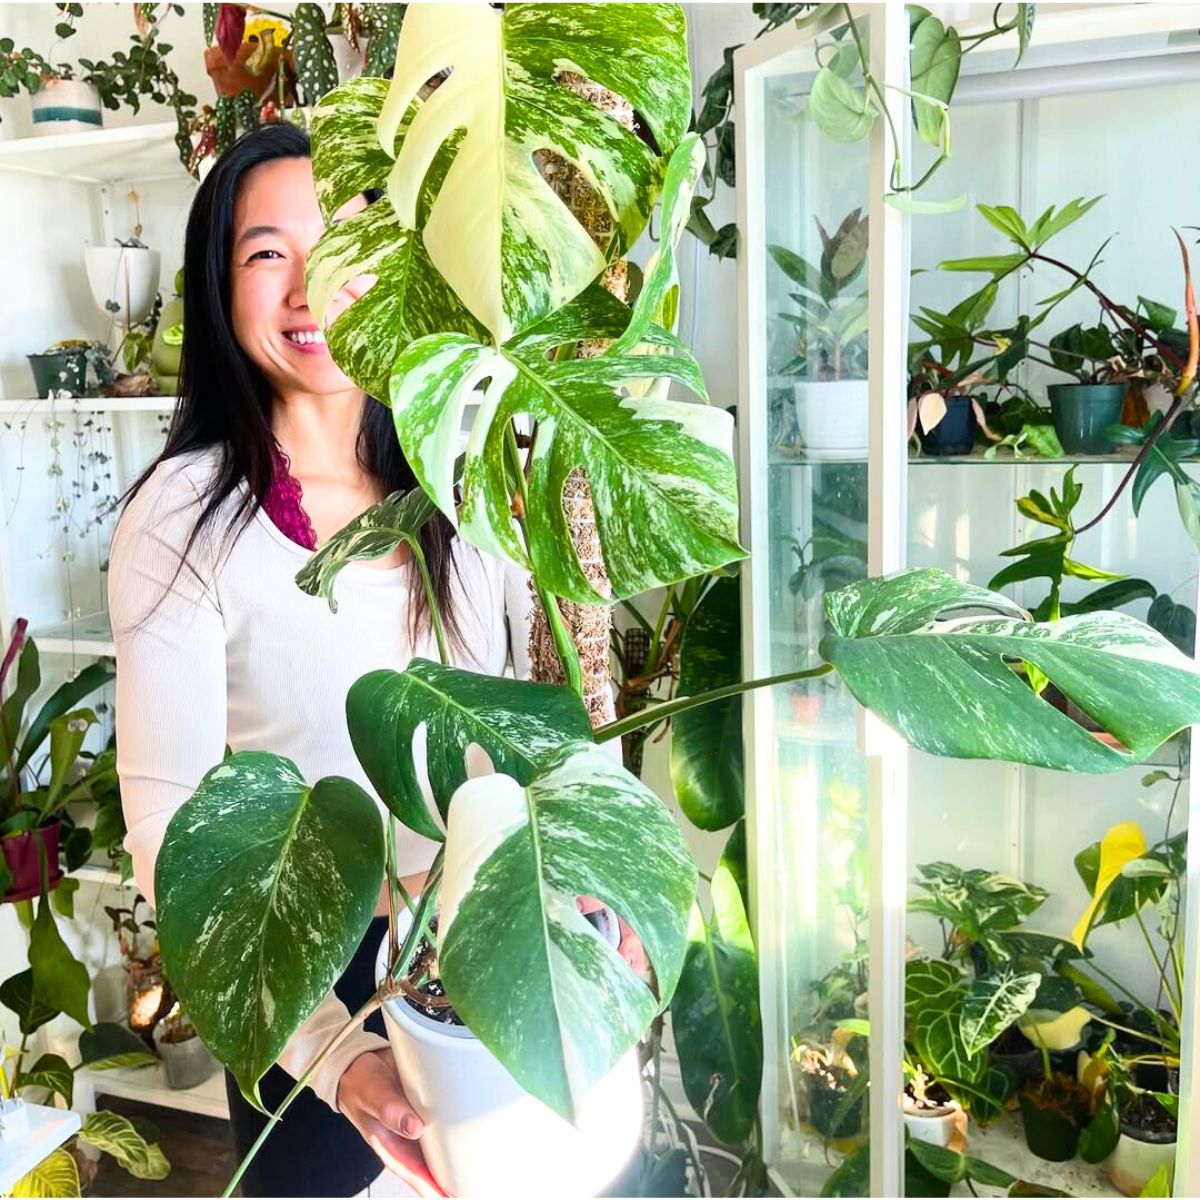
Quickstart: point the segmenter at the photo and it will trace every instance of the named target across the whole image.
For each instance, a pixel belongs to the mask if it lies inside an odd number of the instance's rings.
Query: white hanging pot
[[[84,256],[89,286],[98,309],[125,329],[142,321],[149,315],[157,295],[160,270],[160,251],[141,247],[99,246],[85,247]]]
[[[339,84],[343,84],[361,75],[364,69],[366,48],[364,42],[360,39],[358,51],[353,47],[345,34],[340,32],[327,32],[326,36],[336,63]]]
[[[867,454],[869,422],[868,384],[866,380],[844,380],[823,382],[798,380],[793,384],[797,424],[805,454],[813,458],[841,458],[863,457]]]
[[[384,1002],[383,1011],[390,1041],[406,1094],[427,1126],[419,1141],[432,1174],[449,1195],[520,1200],[594,1196],[604,1191],[629,1165],[640,1144],[643,1120],[643,1096],[636,1050],[630,1050],[584,1099],[574,1126],[525,1091],[467,1028],[433,1020],[398,996]],[[376,981],[386,972],[388,944],[385,938],[377,958]],[[412,919],[404,912],[397,921],[402,938]]]
[[[75,80],[43,79],[38,91],[31,95],[30,100],[34,136],[42,136],[100,130],[103,126],[101,100],[97,90],[93,85]]]

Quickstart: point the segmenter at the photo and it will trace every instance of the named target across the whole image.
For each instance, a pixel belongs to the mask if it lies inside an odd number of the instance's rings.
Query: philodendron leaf
[[[1079,1043],[1083,1028],[1093,1015],[1081,1005],[1082,995],[1078,986],[1068,979],[1057,974],[1043,977],[1031,1005],[1017,1023],[1020,1032],[1036,1046],[1053,1051],[1071,1049]]]
[[[29,1069],[21,1072],[14,1081],[13,1088],[14,1092],[19,1092],[22,1088],[31,1086],[44,1088],[55,1095],[61,1096],[68,1107],[72,1106],[74,1075],[72,1068],[61,1056],[54,1054],[42,1054]]]
[[[1072,939],[1080,949],[1084,948],[1088,934],[1110,888],[1119,880],[1126,865],[1142,857],[1148,848],[1140,826],[1133,820],[1112,826],[1101,839],[1098,869],[1091,890],[1091,900],[1072,932]]]
[[[968,1054],[974,1054],[985,1049],[991,1042],[1020,1018],[1032,1003],[1041,982],[1041,976],[1036,973],[1017,973],[1008,968],[990,972],[972,981],[963,1003],[960,1024],[960,1034]]]
[[[136,1178],[147,1180],[161,1180],[169,1174],[170,1166],[158,1144],[147,1141],[128,1118],[112,1111],[96,1111],[88,1114],[78,1135],[80,1141],[101,1151],[111,1154],[123,1168]]]
[[[719,830],[733,823],[744,813],[743,782],[742,703],[739,695],[684,711],[673,718],[670,760],[671,779],[676,799],[687,818],[700,829]],[[681,642],[679,689],[680,695],[697,695],[741,681],[739,580],[735,575],[717,579],[690,616]]]
[[[853,84],[840,76],[830,67],[822,67],[815,75],[809,98],[809,112],[820,131],[835,142],[850,143],[859,141],[866,137],[876,116],[876,109],[866,87]]]
[[[386,401],[390,367],[407,343],[433,332],[455,330],[483,338],[487,335],[431,264],[419,232],[401,222],[385,195],[363,210],[330,225],[305,258],[308,305],[323,327],[331,301],[352,278],[374,275],[376,281],[325,330],[330,352],[341,369],[370,395]],[[384,189],[394,158],[381,149],[375,128],[388,91],[387,80],[362,76],[336,89],[316,108],[312,128],[313,168],[318,200],[328,224],[339,209],[369,189]],[[436,158],[426,181],[426,194],[436,194],[452,157],[449,148]]]
[[[504,1065],[520,1085],[570,1121],[584,1096],[638,1040],[659,1010],[671,999],[682,967],[688,913],[695,895],[697,874],[681,834],[661,801],[598,746],[582,746],[523,787],[508,775],[496,774],[470,780],[455,793],[450,805],[439,923],[439,964],[447,993],[467,1025]],[[583,895],[598,898],[626,920],[642,942],[657,979],[658,998],[582,917],[575,901]]]
[[[428,807],[418,779],[413,742],[419,728],[425,727],[426,767],[433,797],[444,818],[452,795],[468,778],[468,748],[475,744],[487,754],[493,768],[525,785],[568,744],[592,742],[592,727],[580,698],[567,687],[506,679],[448,667],[417,658],[402,672],[381,669],[361,677],[352,687],[346,699],[347,723],[356,755],[381,799],[401,822],[422,836],[441,841],[443,836]]]
[[[648,128],[662,153],[668,157],[684,134],[690,117],[691,84],[682,7],[674,4],[509,4],[500,12],[485,4],[414,5],[407,10],[397,49],[396,68],[379,122],[379,142],[390,151],[413,101],[430,78],[449,67],[451,74],[422,104],[402,138],[388,184],[388,197],[405,226],[417,227],[420,189],[436,152],[461,131],[462,141],[423,226],[423,241],[433,263],[464,303],[499,342],[577,295],[604,270],[606,256],[539,173],[540,152],[549,151],[577,167],[613,216],[618,253],[631,246],[646,225],[661,183],[662,163],[645,141],[603,109],[569,89],[560,78],[564,71],[580,75],[628,102]]]
[[[738,543],[735,477],[731,452],[732,418],[722,410],[705,404],[623,394],[625,385],[644,378],[670,379],[705,397],[697,362],[687,352],[610,355],[548,362],[544,353],[549,337],[539,325],[532,338],[497,350],[460,334],[435,334],[410,345],[395,362],[390,395],[399,441],[423,488],[451,520],[458,521],[463,538],[484,551],[529,567],[515,531],[504,440],[514,417],[529,416],[538,423],[524,505],[530,558],[539,581],[555,595],[586,603],[606,603],[699,574],[744,556]],[[612,597],[601,597],[581,566],[561,499],[566,480],[578,466],[587,472]],[[453,467],[463,411],[477,386],[485,384],[466,450],[460,511],[453,488]],[[559,314],[551,321],[564,343],[565,318]],[[675,349],[677,341],[658,331],[657,342]]]
[[[910,55],[912,91],[948,104],[952,97],[958,78],[961,63],[962,51],[959,35],[952,27],[946,27],[938,17],[929,14],[918,25],[912,36]],[[934,104],[914,98],[912,102],[915,124],[922,140],[933,146],[942,145],[944,138],[944,123],[949,120],[948,114]]]
[[[32,970],[27,969],[3,981],[0,985],[0,1004],[18,1015],[20,1033],[26,1037],[57,1016],[60,1010],[36,995],[34,990]]]
[[[1007,598],[955,580],[937,569],[920,569],[853,584],[825,597],[831,633],[821,640],[821,653],[835,667],[855,697],[923,751],[950,757],[997,759],[1078,772],[1110,772],[1140,761],[1180,729],[1200,720],[1200,676],[1197,666],[1146,625],[1124,613],[1100,612],[1037,625]],[[1022,661],[1035,667],[1125,748],[1113,749],[1039,697],[1013,666]],[[997,615],[939,619],[963,609],[986,609]]]
[[[38,903],[37,914],[31,931],[28,955],[32,976],[33,991],[38,1002],[67,1014],[87,1028],[91,1025],[88,1009],[90,978],[86,967],[73,956],[62,938],[54,919],[49,899],[44,893]]]
[[[68,1198],[78,1197],[82,1194],[78,1168],[75,1158],[67,1149],[61,1147],[55,1150],[12,1185],[10,1194],[16,1198]]]
[[[761,1022],[758,998],[758,970],[754,944],[737,880],[723,860],[713,874],[710,890],[713,914],[706,920],[698,904],[693,906],[688,931],[688,946],[683,968],[671,1007],[671,1028],[679,1059],[684,1089],[694,1109],[720,1143],[737,1144],[749,1137],[757,1116],[763,1061]]]
[[[419,532],[436,510],[434,505],[418,487],[406,493],[396,492],[365,511],[338,532],[312,556],[296,576],[296,584],[309,595],[320,595],[327,601],[332,612],[338,611],[333,589],[337,576],[349,562],[377,560],[404,544],[419,546]]]
[[[165,970],[204,1043],[234,1074],[245,1097],[259,1108],[258,1083],[301,1022],[315,1009],[348,963],[374,913],[383,877],[384,850],[382,825],[375,802],[355,782],[335,776],[308,786],[291,760],[263,752],[240,752],[208,772],[197,791],[171,818],[154,874],[159,937]]]
[[[159,1061],[157,1056],[148,1050],[145,1042],[125,1026],[109,1022],[98,1022],[92,1029],[83,1031],[79,1039],[80,1064],[94,1071],[153,1065]]]

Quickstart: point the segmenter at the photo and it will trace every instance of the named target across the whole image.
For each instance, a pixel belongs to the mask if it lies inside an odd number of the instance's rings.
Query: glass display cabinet
[[[993,4],[940,5],[966,52],[952,103],[953,153],[916,197],[967,197],[957,211],[913,212],[889,199],[897,150],[903,179],[917,179],[938,154],[913,131],[910,15],[902,5],[845,5],[764,36],[737,51],[740,417],[744,539],[752,555],[743,571],[744,671],[757,678],[817,664],[825,593],[868,574],[935,565],[961,579],[995,587],[1044,617],[1057,596],[1063,615],[1095,596],[1153,623],[1193,653],[1198,562],[1169,479],[1123,493],[1102,521],[1070,543],[1061,588],[1024,554],[1004,552],[1064,530],[1027,514],[1060,501],[1067,527],[1083,526],[1115,492],[1137,447],[1093,442],[1092,454],[1029,441],[1052,422],[1045,404],[1073,330],[1106,325],[1097,290],[1174,338],[1183,322],[1183,268],[1173,229],[1199,223],[1200,5],[1154,4],[1038,7],[1030,44],[1018,63],[1018,32],[972,42],[993,26]],[[762,1116],[767,1157],[785,1194],[935,1195],[914,1142],[964,1151],[1001,1172],[973,1183],[994,1195],[1004,1174],[1079,1195],[1107,1195],[1173,1174],[1173,1195],[1200,1195],[1200,1156],[1192,1142],[1200,847],[1188,852],[1186,830],[1200,803],[1188,770],[1190,734],[1162,746],[1153,763],[1102,776],[1074,775],[993,762],[936,759],[908,748],[830,676],[750,694],[745,707],[747,819],[765,1040]],[[911,434],[908,395],[929,325],[986,284],[990,274],[938,268],[942,261],[1020,252],[976,206],[1009,206],[1030,225],[1049,208],[1102,197],[1056,233],[1044,259],[1002,276],[972,330],[1036,329],[1019,361],[960,381],[1005,438],[993,451],[972,410],[956,453],[949,423],[941,446]],[[962,1021],[967,994],[1005,978],[1013,1021]],[[921,980],[955,991],[940,1033],[921,1012]],[[1122,1132],[1111,1140],[1092,1121],[1104,1108],[1103,1076]],[[863,115],[864,59],[888,112]],[[1123,393],[1162,407],[1144,371]],[[1194,447],[1179,441],[1176,468],[1186,476]],[[1088,276],[1062,297],[1074,277],[1050,258]],[[1118,875],[1106,892],[1101,857]]]

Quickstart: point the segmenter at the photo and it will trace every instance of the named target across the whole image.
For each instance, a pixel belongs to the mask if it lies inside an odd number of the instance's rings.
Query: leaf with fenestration
[[[396,492],[365,511],[331,537],[308,561],[296,576],[296,584],[309,595],[320,595],[326,600],[332,612],[338,611],[333,589],[336,579],[343,568],[351,562],[378,560],[404,544],[419,546],[419,532],[436,510],[432,503],[418,487],[406,492]]]
[[[377,793],[397,819],[420,835],[439,841],[444,837],[430,812],[419,783],[413,742],[419,728],[424,727],[426,767],[433,798],[444,818],[452,795],[468,778],[468,748],[475,744],[487,754],[493,769],[511,776],[525,785],[569,744],[592,742],[592,726],[580,698],[568,687],[514,680],[447,667],[417,657],[403,672],[377,670],[358,679],[346,698],[347,723],[355,753]]]
[[[983,1050],[1003,1032],[1020,1018],[1032,1002],[1038,990],[1041,977],[1035,973],[1018,973],[1008,968],[1001,968],[974,979],[967,990],[961,1011],[960,1034],[969,1055]]]
[[[170,1167],[158,1143],[149,1141],[139,1132],[130,1119],[112,1111],[96,1111],[88,1114],[78,1135],[79,1141],[113,1156],[121,1166],[137,1179],[160,1180],[169,1175]]]
[[[661,330],[652,336],[675,353],[636,353],[554,361],[544,357],[551,336],[539,325],[531,337],[497,349],[458,334],[437,334],[413,343],[395,360],[390,400],[400,443],[423,488],[471,544],[488,553],[528,567],[514,524],[505,437],[513,418],[529,416],[538,423],[526,491],[525,510],[529,557],[538,580],[553,594],[585,603],[606,603],[714,569],[744,556],[737,540],[737,505],[730,414],[706,403],[624,394],[627,385],[646,378],[671,380],[706,398],[696,360]],[[601,596],[581,565],[561,498],[569,476],[580,466],[587,472],[612,597]],[[479,385],[485,385],[467,445],[460,509],[453,489],[453,466],[464,409]],[[585,340],[560,312],[548,320],[563,341]]]
[[[923,751],[950,757],[995,759],[1081,772],[1110,772],[1141,761],[1176,732],[1200,720],[1200,675],[1195,664],[1142,622],[1122,613],[1086,614],[1038,625],[1002,595],[956,581],[937,569],[921,569],[853,584],[825,597],[831,632],[821,642],[821,655],[833,665],[856,698]],[[1014,668],[1020,661],[1033,665],[1125,749],[1114,749],[1041,699]],[[984,610],[993,615],[950,616],[965,610]]]
[[[661,182],[663,163],[646,142],[604,108],[573,92],[559,77],[567,69],[627,100],[666,157],[683,137],[690,117],[691,85],[682,8],[673,4],[506,5],[502,13],[485,4],[415,4],[407,10],[397,48],[396,67],[379,121],[380,142],[390,147],[416,96],[431,77],[449,67],[450,75],[422,104],[401,140],[387,187],[389,197],[403,224],[416,228],[419,195],[431,160],[447,142],[462,130],[457,152],[424,223],[422,240],[440,274],[498,342],[574,297],[601,273],[606,260],[584,227],[538,173],[539,152],[550,151],[576,167],[612,215],[617,253],[631,246],[645,227]]]
[[[696,827],[708,830],[723,829],[741,817],[744,808],[743,791],[742,700],[738,695],[682,712],[673,719],[670,760],[672,786],[681,810]],[[679,695],[697,695],[741,681],[740,624],[740,581],[736,575],[717,579],[689,618],[680,647]]]
[[[713,874],[711,885],[712,915],[707,921],[698,905],[693,906],[689,924],[687,954],[671,1008],[671,1026],[686,1095],[715,1138],[726,1144],[737,1144],[749,1137],[757,1118],[763,1059],[761,1021],[758,999],[758,969],[754,944],[737,880],[724,861]]]
[[[356,950],[379,901],[384,859],[383,828],[375,802],[354,781],[332,776],[309,786],[289,759],[262,752],[240,752],[209,771],[194,795],[173,814],[156,863],[155,886],[159,938],[164,966],[184,1008],[207,1046],[234,1074],[246,1099],[259,1106],[258,1082],[300,1024],[326,996]]]
[[[461,1018],[525,1089],[570,1121],[583,1097],[636,1043],[674,991],[685,953],[687,916],[695,894],[696,871],[679,830],[661,801],[599,746],[583,746],[523,787],[507,775],[489,775],[467,781],[451,799],[440,902],[439,965],[446,990]],[[580,914],[575,900],[583,895],[598,898],[628,922],[645,948],[659,988],[658,998]]]
[[[11,1185],[10,1195],[16,1198],[27,1198],[39,1200],[64,1200],[68,1198],[78,1197],[82,1194],[78,1168],[74,1157],[67,1149],[60,1147],[51,1153],[31,1170]]]

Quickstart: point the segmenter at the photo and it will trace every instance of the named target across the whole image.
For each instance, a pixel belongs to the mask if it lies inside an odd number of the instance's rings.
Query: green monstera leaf
[[[711,880],[711,917],[706,920],[698,905],[693,906],[688,929],[688,946],[681,977],[671,1007],[671,1027],[679,1059],[684,1088],[690,1102],[717,1140],[736,1145],[750,1136],[757,1116],[763,1061],[761,1022],[758,998],[758,970],[753,939],[737,877],[737,866],[723,856]],[[730,844],[740,840],[740,829],[730,837]]]
[[[564,71],[581,76],[627,101],[646,125],[664,156],[671,155],[689,123],[691,84],[682,7],[672,4],[607,3],[570,5],[508,4],[502,12],[481,4],[414,5],[407,10],[397,49],[396,68],[379,122],[379,144],[390,151],[414,101],[431,77],[449,68],[451,74],[421,106],[401,140],[388,183],[388,196],[403,225],[418,228],[421,187],[431,163],[449,140],[461,136],[451,165],[423,224],[423,241],[433,265],[498,343],[573,298],[602,273],[607,257],[539,174],[539,157],[548,150],[576,167],[612,213],[615,229],[613,253],[629,248],[646,225],[662,180],[663,162],[646,141],[561,81]]]
[[[346,283],[360,276],[374,276],[376,281],[325,330],[330,352],[341,369],[370,395],[386,401],[391,367],[400,351],[413,340],[434,332],[454,330],[484,339],[487,330],[474,319],[431,263],[419,232],[400,221],[385,195],[363,210],[329,227],[306,257],[306,288],[310,309],[324,328],[331,302]],[[386,80],[360,77],[336,89],[317,107],[312,124],[313,168],[318,200],[328,223],[342,207],[369,189],[384,189],[394,159],[381,148],[375,128],[389,88]],[[452,158],[449,149],[435,159],[425,183],[425,195],[436,194]],[[396,138],[401,140],[408,126],[402,123]]]
[[[410,345],[395,362],[390,395],[399,440],[422,486],[471,545],[534,570],[540,582],[554,594],[583,603],[611,602],[595,590],[578,559],[561,498],[566,480],[578,466],[587,471],[612,597],[623,598],[716,568],[744,556],[737,539],[736,486],[731,452],[732,418],[709,404],[624,394],[627,385],[646,378],[670,379],[706,397],[696,361],[668,334],[650,329],[646,340],[676,353],[620,354],[556,361],[545,358],[546,347],[590,339],[611,329],[612,306],[590,294],[514,343],[498,350],[459,334],[437,334]],[[524,416],[538,421],[525,505],[530,565],[513,526],[505,444],[512,418]],[[461,510],[457,508],[453,485],[453,466],[464,409],[478,385],[487,383],[472,424],[463,473]]]
[[[743,788],[742,701],[738,695],[680,713],[673,719],[670,761],[671,778],[676,799],[687,818],[700,829],[719,830],[731,824],[743,814]],[[732,576],[716,580],[690,617],[681,643],[679,690],[681,695],[696,695],[741,681],[739,578]]]
[[[417,658],[402,672],[378,670],[356,680],[347,697],[347,721],[356,756],[382,800],[400,821],[422,836],[441,841],[443,836],[426,803],[417,776],[413,739],[421,726],[427,731],[427,770],[435,803],[444,818],[452,795],[467,779],[467,749],[474,743],[486,752],[493,767],[525,785],[566,745],[592,742],[592,726],[580,698],[567,687],[504,679],[448,667]]]
[[[158,930],[164,965],[184,1007],[207,1046],[233,1072],[246,1099],[260,1107],[257,1084],[301,1022],[316,1008],[349,962],[375,910],[383,877],[384,852],[383,829],[375,802],[354,782],[333,776],[308,787],[291,760],[264,752],[241,752],[209,771],[196,792],[171,818],[155,868]]]
[[[1195,664],[1142,622],[1121,613],[1100,612],[1038,625],[1005,597],[959,581],[936,569],[920,569],[856,583],[826,596],[826,611],[832,632],[821,641],[822,656],[835,667],[855,697],[923,751],[950,757],[997,759],[1078,772],[1110,772],[1140,761],[1180,729],[1200,721],[1200,674]],[[1013,665],[1023,662],[1033,665],[1124,747],[1112,748],[1040,698]],[[949,613],[987,609],[992,615],[944,619]]]
[[[450,803],[439,922],[439,965],[448,996],[468,1026],[525,1089],[570,1121],[584,1095],[630,1050],[674,991],[684,959],[687,917],[695,894],[697,875],[681,834],[662,802],[600,747],[583,744],[524,786],[504,773],[471,779],[458,790]],[[582,895],[598,898],[627,920],[644,945],[657,979],[658,997],[580,914],[576,901]]]

